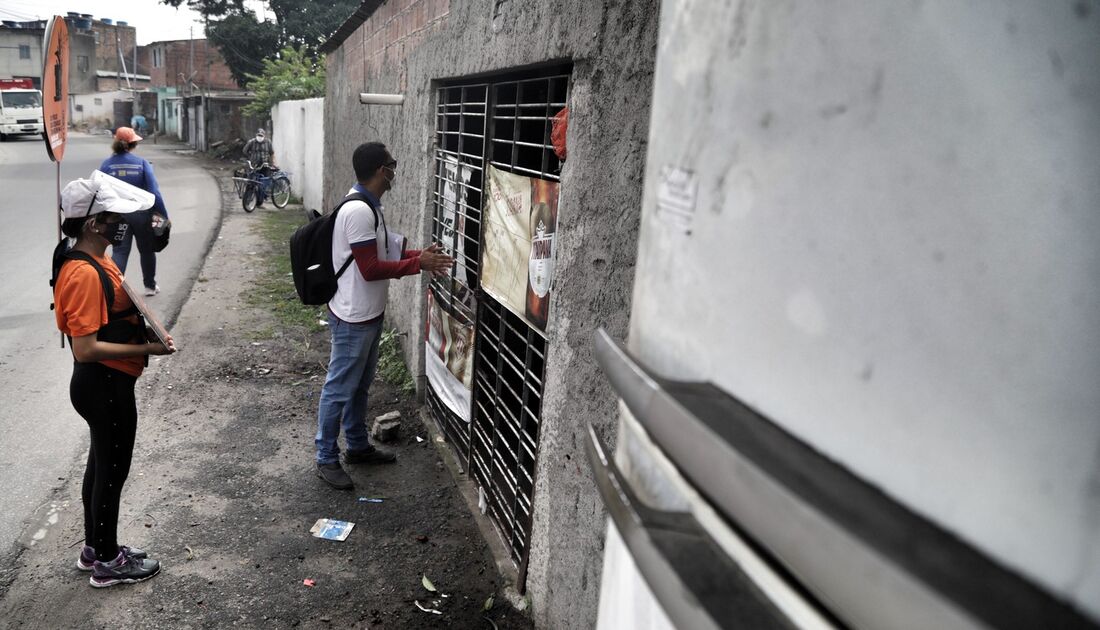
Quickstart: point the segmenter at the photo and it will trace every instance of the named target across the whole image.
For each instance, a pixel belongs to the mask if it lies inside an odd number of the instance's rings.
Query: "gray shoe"
[[[334,488],[344,490],[349,490],[353,488],[354,484],[352,480],[338,463],[332,464],[317,464],[317,475]]]
[[[89,579],[90,585],[97,588],[109,587],[114,585],[135,583],[147,580],[157,575],[160,569],[159,561],[147,558],[138,558],[121,552],[114,560],[105,563],[97,561],[93,563],[92,574]]]
[[[92,571],[94,567],[94,563],[96,559],[94,549],[86,544],[82,549],[81,553],[76,563],[77,568],[82,571]],[[118,548],[121,553],[139,559],[144,559],[148,557],[147,552],[142,549],[120,545]]]
[[[390,451],[381,449],[372,446],[365,450],[354,451],[349,449],[345,454],[345,463],[350,464],[378,464],[395,462],[397,458],[396,454]]]

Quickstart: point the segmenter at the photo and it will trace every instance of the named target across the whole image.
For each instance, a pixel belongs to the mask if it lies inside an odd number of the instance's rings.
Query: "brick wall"
[[[131,26],[119,26],[115,24],[106,24],[97,20],[92,22],[91,30],[96,38],[95,51],[95,70],[120,71],[119,54],[120,47],[128,70],[133,64],[134,48],[136,44],[136,28]],[[71,22],[69,28],[73,28]]]
[[[450,0],[391,0],[379,8],[346,42],[344,46],[347,53],[348,77],[361,77],[364,85],[369,78],[377,76],[386,64],[403,60],[409,52],[419,46],[427,35],[440,31],[450,10]]]
[[[155,42],[149,46],[150,52],[148,63],[152,80],[152,85],[158,87],[176,87],[182,90],[186,89],[187,83],[180,75],[187,77],[194,71],[193,81],[199,86],[208,89],[218,90],[239,88],[219,51],[205,39]],[[157,49],[156,55],[161,65],[153,66],[153,49]]]

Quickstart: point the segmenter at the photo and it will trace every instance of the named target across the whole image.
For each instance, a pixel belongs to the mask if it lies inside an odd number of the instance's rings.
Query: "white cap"
[[[64,219],[85,217],[104,212],[124,214],[151,208],[156,201],[153,194],[100,171],[95,170],[90,179],[77,179],[67,184],[61,192],[62,214]]]

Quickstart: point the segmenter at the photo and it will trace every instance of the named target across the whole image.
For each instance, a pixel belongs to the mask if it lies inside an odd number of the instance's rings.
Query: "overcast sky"
[[[187,9],[185,5],[178,9],[162,4],[157,0],[129,0],[123,3],[116,0],[0,0],[0,19],[23,21],[46,19],[55,14],[65,16],[69,11],[92,14],[96,19],[107,18],[126,21],[136,28],[138,45],[143,45],[156,41],[188,39],[193,25],[195,38],[203,37],[202,21],[198,13]],[[250,1],[246,3],[255,10],[262,11],[262,1]]]

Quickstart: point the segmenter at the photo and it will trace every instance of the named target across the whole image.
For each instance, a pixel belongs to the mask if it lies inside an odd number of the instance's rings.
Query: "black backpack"
[[[309,305],[327,304],[337,292],[339,278],[354,260],[350,254],[339,270],[335,270],[332,263],[333,236],[336,216],[343,205],[350,201],[357,200],[368,204],[374,213],[377,226],[378,221],[378,212],[364,194],[356,192],[346,196],[328,215],[321,215],[314,210],[312,219],[305,225],[299,228],[290,238],[289,242],[292,273],[296,290],[302,303]]]
[[[115,300],[115,291],[108,275],[101,265],[92,257],[85,252],[72,250],[69,245],[69,239],[62,239],[55,248],[52,258],[52,273],[50,283],[51,288],[55,287],[62,266],[69,260],[79,260],[89,263],[97,272],[100,279],[108,312],[108,323],[101,327],[97,333],[97,340],[115,343],[135,343],[135,339],[145,340],[145,327],[144,320],[136,306],[116,313],[112,311]],[[135,315],[139,318],[136,324],[127,319]],[[51,310],[55,309],[55,304],[51,303]]]

